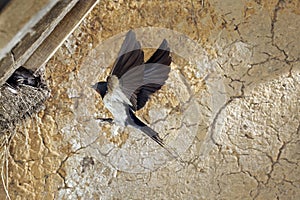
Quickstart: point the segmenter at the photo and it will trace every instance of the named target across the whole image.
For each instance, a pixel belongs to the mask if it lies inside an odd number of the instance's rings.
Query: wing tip
[[[126,36],[135,36],[136,34],[135,33],[131,28],[126,34]]]
[[[160,44],[159,49],[164,50],[170,51],[169,45],[166,39],[163,39],[162,43]]]
[[[126,34],[125,39],[124,41],[133,42],[134,40],[134,46],[133,48],[134,50],[141,49],[141,45],[139,41],[137,41],[136,34],[131,28]]]

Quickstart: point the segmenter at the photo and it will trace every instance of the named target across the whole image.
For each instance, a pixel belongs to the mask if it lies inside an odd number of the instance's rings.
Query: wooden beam
[[[34,26],[38,22],[56,5],[59,0],[26,0],[26,3],[24,3],[24,0],[10,0],[3,8],[0,12],[0,59],[2,59],[17,43],[21,41],[24,36],[28,33],[32,32]],[[0,0],[1,3],[4,0]]]
[[[23,66],[29,69],[35,70],[44,65],[52,56],[65,40],[73,31],[98,2],[98,0],[80,0],[74,7],[57,26],[52,33],[51,33],[31,56]]]
[[[0,62],[0,85],[2,85],[7,79],[14,71],[14,70],[23,65],[27,62],[27,61],[43,42],[52,32],[57,25],[70,11],[80,0],[62,0],[57,3],[47,14],[45,14],[43,18],[32,28],[33,30],[22,38],[20,42],[11,50],[11,53],[6,55]]]

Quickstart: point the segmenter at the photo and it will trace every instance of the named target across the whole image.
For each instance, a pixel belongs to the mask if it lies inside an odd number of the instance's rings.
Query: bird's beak
[[[96,84],[92,85],[90,85],[90,87],[96,90]]]

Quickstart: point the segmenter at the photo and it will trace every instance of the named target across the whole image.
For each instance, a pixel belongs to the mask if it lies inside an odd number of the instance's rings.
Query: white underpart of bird
[[[131,106],[131,104],[129,100],[125,95],[119,86],[119,81],[117,77],[113,75],[109,78],[108,85],[108,91],[104,97],[103,102],[105,106],[111,113],[114,117],[114,123],[117,125],[125,127],[126,125],[125,123],[127,119],[127,114],[128,110],[124,104],[126,105],[126,104]]]

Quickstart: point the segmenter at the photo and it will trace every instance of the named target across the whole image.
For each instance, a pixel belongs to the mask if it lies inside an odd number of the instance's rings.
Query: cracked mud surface
[[[18,127],[9,148],[7,174],[9,178],[7,184],[11,199],[212,199],[300,199],[300,170],[299,166],[300,132],[300,54],[298,37],[300,33],[300,1],[227,1],[194,1],[183,3],[178,1],[124,2],[101,2],[66,41],[46,66],[46,75],[51,91],[51,98],[46,102],[45,109]],[[111,134],[113,127],[109,124],[97,123],[95,117],[111,117],[99,98],[88,86],[94,81],[103,79],[111,68],[98,60],[99,46],[109,38],[132,28],[136,29],[149,26],[171,29],[185,35],[196,42],[196,47],[187,40],[180,44],[173,42],[174,58],[171,75],[167,85],[151,99],[147,107],[137,114],[165,137],[167,144],[177,151],[181,159],[175,159],[138,131],[128,128],[116,137]],[[107,52],[111,57],[118,52],[120,43],[103,48],[101,52]],[[152,54],[153,50],[146,50],[146,57]],[[5,193],[1,191],[0,196],[4,200]]]

